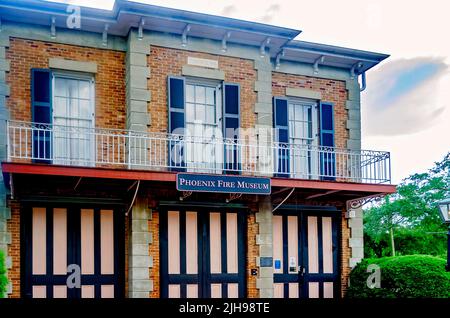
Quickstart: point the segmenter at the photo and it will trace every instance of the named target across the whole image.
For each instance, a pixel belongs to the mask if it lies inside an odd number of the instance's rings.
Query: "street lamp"
[[[443,200],[439,202],[438,203],[441,217],[444,223],[448,225],[447,240],[447,263],[446,270],[450,272],[450,197],[448,197]]]

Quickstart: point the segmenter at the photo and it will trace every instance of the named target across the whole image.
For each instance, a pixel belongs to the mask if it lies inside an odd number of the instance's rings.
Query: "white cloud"
[[[370,74],[370,84],[368,93],[364,99],[363,126],[367,136],[376,135],[398,135],[416,133],[430,128],[440,120],[446,106],[450,106],[439,98],[436,92],[440,83],[447,73],[448,66],[441,59],[433,58],[417,58],[409,59],[392,60]]]

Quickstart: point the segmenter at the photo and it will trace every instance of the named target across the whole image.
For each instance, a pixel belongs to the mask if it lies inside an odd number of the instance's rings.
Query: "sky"
[[[297,39],[390,54],[388,59],[367,73],[367,89],[361,94],[362,130],[362,144],[364,149],[391,151],[392,181],[396,184],[413,173],[425,171],[433,166],[434,162],[441,161],[446,153],[450,151],[450,41],[447,34],[450,29],[450,2],[443,0],[414,1],[408,0],[324,0],[320,1],[302,0],[217,0],[213,1],[197,0],[135,0],[139,2],[259,22],[298,29],[303,31]],[[113,7],[114,0],[51,0],[109,9]]]

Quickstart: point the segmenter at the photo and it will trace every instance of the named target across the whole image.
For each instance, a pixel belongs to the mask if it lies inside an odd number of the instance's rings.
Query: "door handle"
[[[306,268],[303,266],[299,266],[299,271],[298,269],[299,276],[302,276],[300,277],[304,276],[305,272],[306,272]]]
[[[304,280],[304,277],[306,270],[307,269],[303,266],[299,266],[299,269],[298,274],[299,278],[298,280],[299,284],[303,284]]]

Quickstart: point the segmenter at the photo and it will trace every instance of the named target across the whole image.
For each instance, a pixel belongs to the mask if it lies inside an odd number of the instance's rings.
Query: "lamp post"
[[[440,211],[440,215],[444,223],[448,225],[447,240],[447,261],[446,270],[450,272],[450,197],[448,197],[443,200],[439,202],[438,201]]]

